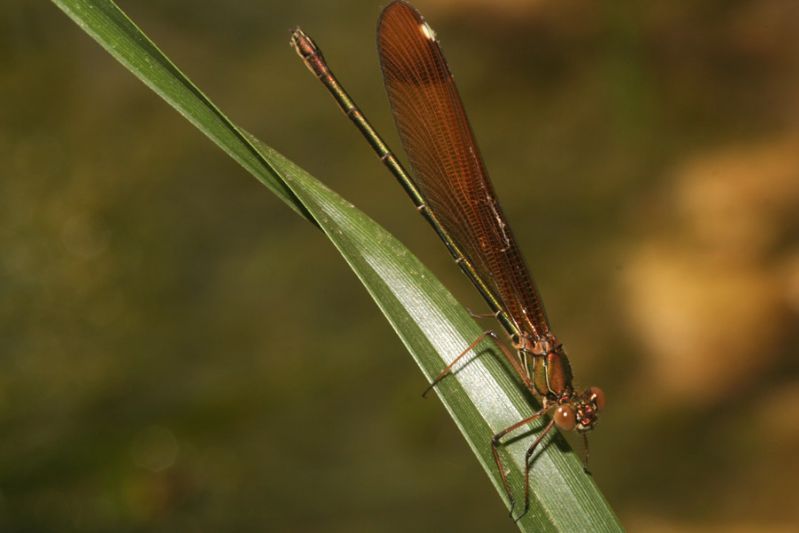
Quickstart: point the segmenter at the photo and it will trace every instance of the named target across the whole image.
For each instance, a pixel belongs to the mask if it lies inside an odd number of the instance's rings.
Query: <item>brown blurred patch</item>
[[[696,157],[678,168],[666,226],[674,231],[648,238],[634,247],[626,280],[629,317],[648,357],[646,381],[663,395],[691,403],[716,401],[753,382],[782,355],[776,346],[790,331],[791,301],[795,302],[797,279],[796,244],[790,242],[799,203],[799,140],[792,137],[753,147],[733,148]]]
[[[799,4],[793,0],[769,0],[749,3],[737,11],[730,26],[735,44],[740,48],[769,61],[794,61],[798,58],[795,53],[790,53],[792,43],[796,42],[796,29],[799,18]]]
[[[497,1],[483,0],[437,0],[424,6],[417,6],[433,13],[437,10],[444,11],[452,11],[468,9],[485,13],[489,12],[496,16],[517,16],[537,12],[543,9],[548,2],[544,0],[524,1],[526,0],[501,0]]]
[[[788,138],[759,146],[736,147],[689,161],[678,173],[675,204],[681,222],[696,239],[703,252],[716,253],[732,261],[760,261],[786,237],[786,225],[799,204],[799,138]]]
[[[733,522],[721,524],[717,523],[709,523],[697,524],[692,522],[673,520],[666,521],[656,517],[647,515],[629,516],[625,522],[628,530],[643,533],[773,533],[792,533],[794,529],[785,525],[773,524],[764,524],[760,522],[743,523],[739,522]]]

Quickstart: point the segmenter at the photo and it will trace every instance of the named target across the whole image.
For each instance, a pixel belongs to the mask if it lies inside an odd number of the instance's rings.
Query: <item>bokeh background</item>
[[[5,0],[0,8],[0,434],[0,530],[15,531],[514,531],[498,498],[438,401],[418,398],[426,383],[371,300],[322,234],[299,218],[128,73],[48,2]],[[630,531],[792,531],[798,522],[799,434],[799,4],[792,0],[660,2],[418,0],[417,5],[440,35],[497,189],[582,384],[602,384],[610,405],[591,441],[594,477]],[[482,308],[474,292],[397,186],[287,46],[289,29],[299,23],[321,43],[335,70],[380,130],[398,147],[377,64],[374,29],[383,1],[120,1],[120,5],[229,116],[320,178],[398,235],[472,308]]]

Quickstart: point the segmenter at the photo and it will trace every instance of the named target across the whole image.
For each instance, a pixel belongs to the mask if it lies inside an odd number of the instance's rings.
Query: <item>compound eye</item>
[[[600,388],[591,386],[589,390],[591,394],[590,398],[596,405],[598,410],[604,410],[605,406],[605,394]]]
[[[554,417],[555,424],[562,430],[569,431],[574,429],[576,425],[576,420],[574,411],[570,405],[562,405],[557,408]]]

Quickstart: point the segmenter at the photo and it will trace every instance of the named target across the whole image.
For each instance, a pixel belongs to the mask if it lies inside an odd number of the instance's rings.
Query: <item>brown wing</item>
[[[542,336],[549,331],[549,324],[539,296],[491,186],[455,84],[435,35],[419,13],[405,2],[396,1],[385,8],[378,24],[378,43],[384,79],[396,123],[415,176],[415,181],[429,207],[447,231],[458,243],[483,280],[506,309],[521,330],[536,336]]]

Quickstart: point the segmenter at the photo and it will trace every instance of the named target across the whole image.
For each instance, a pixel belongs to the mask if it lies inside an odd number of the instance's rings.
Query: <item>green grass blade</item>
[[[339,251],[377,303],[428,379],[480,334],[480,328],[432,274],[395,239],[372,220],[287,159],[239,129],[191,83],[112,1],[104,0],[52,0],[106,50],[298,213],[317,224]],[[529,402],[499,358],[497,348],[490,341],[482,344],[483,355],[464,364],[455,375],[444,380],[436,391],[503,499],[505,495],[490,453],[490,436],[532,412]],[[517,522],[523,531],[619,531],[622,527],[590,477],[583,473],[581,463],[557,433],[545,441],[545,446],[534,462],[530,512]],[[523,452],[535,436],[530,434],[504,447],[515,494],[522,495]]]

